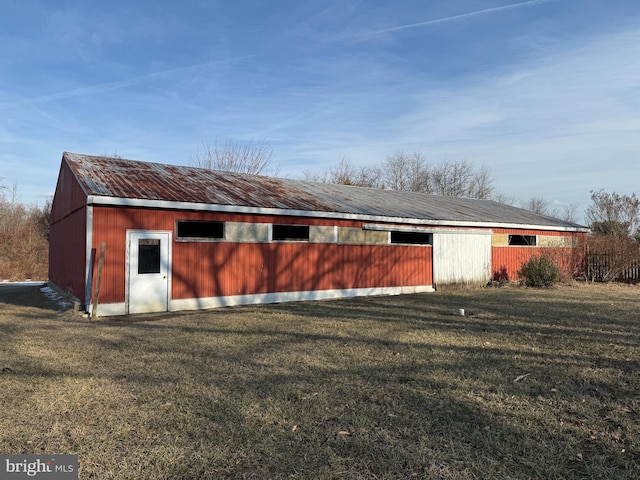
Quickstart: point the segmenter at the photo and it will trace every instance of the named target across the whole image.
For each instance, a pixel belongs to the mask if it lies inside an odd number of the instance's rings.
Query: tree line
[[[348,158],[344,158],[335,166],[320,172],[307,170],[303,172],[304,179],[310,181],[378,188],[403,191],[418,192],[430,194],[485,199],[491,198],[495,192],[489,169],[483,167],[477,168],[468,160],[448,160],[435,163],[428,162],[425,155],[418,151],[409,152],[397,151],[378,164],[362,167],[354,167]]]
[[[25,205],[17,201],[17,187],[8,188],[0,179],[0,281],[7,280],[13,281],[30,279],[39,280],[45,280],[48,276],[48,257],[49,221],[51,206],[50,200],[41,206],[33,205]]]

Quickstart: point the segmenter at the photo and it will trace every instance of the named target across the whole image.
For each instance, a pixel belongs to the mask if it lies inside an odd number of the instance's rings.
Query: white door
[[[170,271],[170,244],[171,236],[170,232],[136,231],[127,231],[129,268],[128,277],[128,313],[140,313],[163,312],[168,310]]]
[[[452,231],[440,233],[435,231],[433,243],[433,275],[436,288],[440,286],[451,285],[465,286],[470,285],[485,285],[491,279],[491,231]]]

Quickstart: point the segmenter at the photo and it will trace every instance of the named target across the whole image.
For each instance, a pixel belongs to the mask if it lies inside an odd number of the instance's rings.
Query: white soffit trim
[[[503,228],[539,230],[575,232],[589,232],[586,228],[520,224],[464,221],[453,221],[409,218],[334,212],[297,210],[289,209],[255,207],[245,206],[227,205],[144,199],[133,199],[114,197],[89,195],[87,199],[87,205],[97,205],[148,208],[156,208],[176,210],[206,211],[213,212],[261,215],[286,216],[364,221],[436,226],[464,227]]]

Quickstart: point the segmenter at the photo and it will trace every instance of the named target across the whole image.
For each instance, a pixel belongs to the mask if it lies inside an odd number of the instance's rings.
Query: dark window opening
[[[537,237],[534,235],[521,235],[516,234],[508,236],[508,245],[517,246],[535,246],[537,243]]]
[[[391,243],[407,244],[432,245],[432,233],[417,232],[413,232],[391,231]]]
[[[224,239],[224,223],[215,221],[195,221],[177,220],[177,238],[182,239]]]
[[[160,240],[158,239],[140,239],[138,246],[138,274],[155,274],[160,273],[161,269]]]
[[[274,223],[272,230],[272,239],[275,241],[309,241],[309,226],[305,225],[275,225]]]

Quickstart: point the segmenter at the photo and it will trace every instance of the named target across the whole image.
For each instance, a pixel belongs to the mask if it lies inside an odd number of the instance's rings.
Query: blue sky
[[[514,198],[542,197],[555,207],[577,203],[580,216],[589,203],[589,191],[602,188],[623,194],[640,193],[640,3],[636,0],[407,0],[381,1],[349,0],[119,1],[0,0],[0,175],[8,185],[17,184],[20,201],[39,204],[54,192],[62,151],[118,155],[133,159],[186,165],[207,138],[240,142],[258,138],[271,146],[282,177],[301,178],[303,170],[322,170],[347,156],[355,166],[379,163],[396,150],[421,150],[429,160],[462,159],[490,168],[497,191]]]

